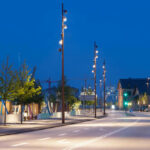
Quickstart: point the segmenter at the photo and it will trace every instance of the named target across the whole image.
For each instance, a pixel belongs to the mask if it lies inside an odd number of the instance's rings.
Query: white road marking
[[[42,141],[47,140],[51,138],[52,137],[49,137],[40,139],[38,140]]]
[[[77,130],[73,131],[73,133],[77,133],[81,131],[80,130]]]
[[[12,147],[16,147],[26,145],[29,143],[20,143],[18,144],[12,145]]]
[[[61,133],[63,134],[59,134],[58,136],[64,136],[68,134],[65,133]]]
[[[88,140],[85,142],[79,143],[76,145],[69,148],[64,149],[67,150],[71,150],[83,147],[89,144],[91,144],[98,141],[110,136],[114,134],[118,133],[131,127],[132,125],[133,127],[136,123],[137,125],[137,122],[140,120],[136,120],[135,122],[127,126],[116,130],[106,134],[105,135],[94,138],[92,140]]]
[[[69,144],[70,142],[65,139],[63,139],[56,142],[59,142],[57,143],[64,144]]]

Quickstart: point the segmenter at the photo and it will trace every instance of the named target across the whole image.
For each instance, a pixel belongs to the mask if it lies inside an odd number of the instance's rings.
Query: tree
[[[40,86],[36,87],[35,86],[35,80],[31,78],[32,74],[31,76],[29,69],[28,71],[28,67],[25,62],[24,63],[21,67],[20,69],[16,74],[16,82],[15,95],[17,103],[21,105],[21,125],[22,123],[22,107],[23,105],[31,103],[31,99],[36,95],[42,94],[41,93],[41,88]]]
[[[42,103],[44,100],[44,95],[42,91],[42,87],[40,81],[41,80],[35,80],[34,84],[34,88],[36,89],[40,87],[41,87],[40,92],[39,90],[40,94],[36,94],[29,98],[29,100],[26,100],[30,103],[34,103],[38,104],[39,109],[40,111],[40,107]],[[33,117],[33,111],[32,113],[32,119]],[[34,80],[34,78],[30,78],[33,80]]]
[[[69,110],[73,108],[71,107],[76,103],[80,101],[74,96],[70,95],[71,96],[68,96],[67,100],[68,104],[68,108]]]
[[[143,105],[147,105],[148,103],[148,97],[146,93],[144,93],[144,95],[140,98],[139,98],[138,102],[141,107],[143,107]]]
[[[85,105],[90,106],[90,105],[94,105],[95,103],[94,98],[93,100],[89,100],[91,101],[87,100],[85,101]],[[92,95],[93,95],[93,91],[90,86],[86,91],[86,94],[84,95],[89,95],[87,96]],[[89,107],[89,109],[90,109],[90,108]]]
[[[148,98],[146,93],[145,92],[142,98],[142,103],[143,105],[147,105],[148,103]]]
[[[5,107],[4,118],[4,124],[6,125],[6,100],[14,100],[14,94],[13,96],[15,84],[14,82],[14,78],[15,78],[14,74],[12,70],[12,65],[9,65],[9,60],[8,57],[6,63],[4,62],[1,67],[0,70],[0,95],[2,100],[4,100]]]
[[[72,110],[78,111],[80,107],[81,103],[81,101],[76,101],[72,106]]]
[[[70,86],[68,85],[67,84],[67,80],[65,76],[65,82],[64,80],[65,85],[64,89],[65,93],[64,91],[65,96],[64,94],[65,98],[65,105],[68,109],[68,112],[69,110],[76,101],[77,103],[77,98],[76,98],[78,94],[78,89]],[[57,91],[57,92],[61,93],[59,95],[59,99],[62,99],[62,83],[63,82],[59,81]]]

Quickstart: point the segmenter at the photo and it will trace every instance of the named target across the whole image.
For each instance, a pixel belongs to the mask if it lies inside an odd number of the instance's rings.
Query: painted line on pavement
[[[29,143],[20,143],[18,144],[12,145],[12,147],[16,147],[26,145]]]
[[[66,150],[71,150],[75,149],[80,148],[93,143],[103,139],[112,135],[118,133],[131,127],[131,126],[135,126],[133,125],[138,124],[136,123],[140,121],[138,120],[135,121],[135,122],[125,127],[119,129],[106,134],[102,136],[97,137],[91,140],[87,140],[87,141],[82,143],[78,143],[78,145],[73,146],[69,148],[64,149]]]
[[[77,133],[81,131],[80,130],[77,130],[73,131],[73,133]]]
[[[65,139],[63,139],[56,142],[59,142],[57,143],[64,144],[69,144],[70,142]]]
[[[64,136],[68,134],[65,133],[61,133],[63,134],[59,134],[58,136]]]
[[[51,138],[52,137],[45,137],[47,138],[38,139],[41,141],[47,140]]]

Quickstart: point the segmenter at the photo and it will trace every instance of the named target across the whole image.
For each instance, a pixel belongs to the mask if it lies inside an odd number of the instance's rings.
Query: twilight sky
[[[150,53],[150,0],[64,0],[65,7],[68,11],[67,17],[68,19],[67,24],[68,28],[65,32],[65,73],[68,78],[85,78],[93,77],[92,70],[94,50],[93,49],[94,41],[96,41],[100,50],[98,62],[98,81],[102,76],[102,63],[104,59],[106,60],[107,76],[107,84],[111,84],[116,85],[119,78],[137,77],[148,77],[150,74],[150,68],[149,70],[150,63],[149,59]],[[0,62],[6,59],[6,55],[10,57],[10,61],[17,67],[25,59],[27,63],[30,67],[37,66],[36,77],[42,80],[47,80],[50,76],[52,80],[58,80],[61,76],[61,53],[58,52],[61,29],[61,0],[6,0],[0,2]],[[83,82],[79,81],[70,81],[71,84],[79,87],[83,85]],[[88,85],[93,84],[90,81]]]

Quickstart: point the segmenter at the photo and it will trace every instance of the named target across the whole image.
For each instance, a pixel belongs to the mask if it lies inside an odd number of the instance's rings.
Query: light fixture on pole
[[[94,42],[94,62],[93,69],[92,73],[94,73],[94,85],[95,99],[94,109],[95,115],[95,119],[97,116],[96,111],[97,101],[96,88],[97,84],[96,86],[96,67],[97,63],[96,65],[97,61],[97,57],[98,59],[97,53],[98,55],[98,49],[97,51],[98,45],[97,47],[96,42]]]
[[[103,74],[104,82],[103,80],[104,84],[104,110],[103,114],[105,117],[106,113],[105,111],[106,101],[106,97],[105,88],[106,74],[106,64],[104,60],[103,67]]]
[[[100,106],[100,110],[101,112],[101,107],[102,103],[101,94],[102,84],[102,80],[100,80],[100,96],[99,100],[100,100],[99,102]]]
[[[64,29],[67,29],[67,26],[63,23],[67,21],[67,19],[65,15],[66,13],[67,15],[67,10],[64,10],[63,2],[62,4],[62,26],[61,41],[60,39],[59,44],[61,45],[61,49],[60,47],[59,52],[62,52],[62,122],[64,125],[65,121],[65,115],[64,110],[65,112],[65,107],[64,92]]]

